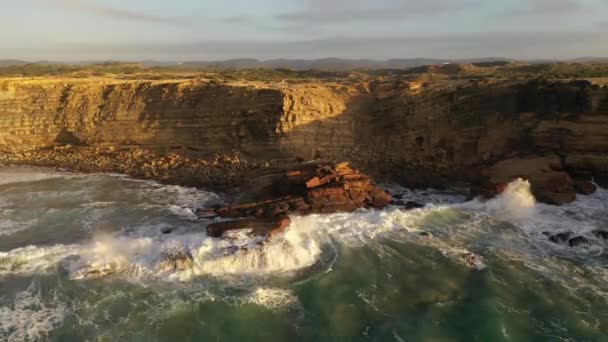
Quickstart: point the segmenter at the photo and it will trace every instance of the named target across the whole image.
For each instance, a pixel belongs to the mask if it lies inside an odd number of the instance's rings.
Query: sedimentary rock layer
[[[456,82],[422,84],[399,81],[348,83],[308,83],[285,85],[245,83],[223,84],[189,81],[128,81],[103,79],[81,80],[76,79],[34,80],[13,79],[0,81],[0,151],[9,155],[66,144],[113,150],[137,147],[161,153],[171,152],[196,157],[208,157],[218,153],[238,152],[249,158],[263,161],[280,158],[320,158],[352,161],[353,165],[378,178],[386,178],[412,185],[444,185],[454,181],[471,181],[479,175],[479,171],[503,160],[519,157],[558,156],[562,167],[572,175],[598,178],[608,176],[608,90],[585,81],[561,82],[515,80],[511,81]]]

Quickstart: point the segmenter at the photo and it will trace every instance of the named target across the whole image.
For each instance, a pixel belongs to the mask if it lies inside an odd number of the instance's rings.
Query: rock
[[[213,219],[219,216],[213,208],[200,208],[196,210],[195,214],[196,214],[198,218],[205,219]]]
[[[432,233],[424,231],[418,233],[420,234],[418,235],[429,238],[433,238],[434,237]]]
[[[173,232],[173,228],[170,228],[166,227],[161,230],[161,234],[165,235],[169,234]]]
[[[260,218],[254,217],[216,223],[210,224],[207,228],[207,234],[212,237],[222,237],[225,233],[229,231],[247,229],[251,230],[251,234],[271,238],[284,231],[291,224],[291,219],[287,216],[280,216],[273,218]]]
[[[360,208],[372,208],[381,209],[388,205],[392,200],[389,194],[375,185],[369,177],[349,167],[347,163],[336,164],[329,162],[314,162],[288,166],[282,169],[278,167],[256,175],[263,179],[258,183],[254,173],[248,183],[263,184],[263,186],[249,188],[249,197],[260,200],[235,205],[222,207],[212,210],[198,210],[200,214],[208,217],[213,213],[224,218],[241,218],[238,220],[215,223],[207,227],[208,235],[214,237],[220,237],[227,231],[243,229],[250,229],[252,234],[271,237],[284,230],[291,223],[287,215],[292,213],[299,214],[347,212],[351,212]]]
[[[592,233],[598,238],[605,239],[603,240],[608,240],[608,231],[604,230],[594,230]]]
[[[597,191],[597,187],[594,183],[587,181],[580,181],[578,180],[573,183],[575,189],[578,194],[586,195],[590,195],[596,192]]]
[[[589,243],[589,240],[586,238],[582,236],[576,236],[568,241],[568,243],[570,247],[574,247],[587,244]]]
[[[582,236],[576,236],[572,237],[574,234],[571,232],[566,232],[554,234],[547,232],[543,232],[544,235],[548,236],[549,241],[558,244],[566,244],[571,247],[576,247],[582,245],[589,244],[589,240]],[[608,232],[606,232],[607,236],[608,238]]]
[[[608,187],[608,159],[608,130],[600,128],[601,123],[591,121],[582,123],[582,129],[578,139],[576,139],[576,143],[580,146],[578,153],[568,153],[565,157],[565,165],[572,174],[588,181],[593,178],[595,183],[603,187]],[[594,134],[590,135],[591,130]],[[603,147],[597,146],[602,144]]]
[[[252,216],[255,217],[273,217],[290,212],[303,214],[310,210],[310,205],[305,201],[303,197],[285,197],[277,199],[243,204],[239,205],[222,207],[215,210],[214,211],[216,215],[225,218],[236,218]]]
[[[75,278],[80,279],[98,279],[106,277],[114,274],[118,272],[118,265],[112,262],[104,265],[95,267],[89,266],[76,274]]]
[[[406,209],[410,210],[413,209],[419,208],[423,208],[426,206],[424,205],[414,201],[408,201],[405,205]]]
[[[383,190],[379,188],[374,186],[371,191],[372,199],[371,203],[370,204],[371,207],[377,209],[382,209],[388,205],[392,199],[390,195],[386,192]]]
[[[176,248],[171,248],[161,251],[161,261],[158,266],[160,270],[165,271],[185,270],[193,268],[193,258],[189,250],[182,247]]]
[[[557,244],[561,244],[565,243],[569,240],[573,233],[569,232],[565,232],[556,234],[552,234],[548,232],[543,232],[544,235],[548,236],[549,241],[550,241]]]
[[[467,250],[462,250],[462,251],[455,253],[456,260],[460,263],[468,267],[468,268],[480,271],[486,269],[486,265],[483,262],[483,258],[479,255],[474,253]]]
[[[393,200],[389,203],[392,205],[399,206],[404,206],[407,204],[402,200]]]
[[[480,177],[477,181],[471,184],[471,192],[470,197],[471,199],[475,197],[480,196],[484,198],[492,198],[500,194],[506,190],[508,183],[504,182],[499,182],[497,183],[488,177]]]
[[[479,182],[471,187],[472,195],[481,195],[487,197],[492,197],[504,191],[509,183],[518,178],[523,178],[530,182],[532,191],[537,200],[544,203],[555,205],[559,205],[572,202],[576,199],[576,195],[573,180],[563,169],[560,158],[556,156],[532,156],[534,157],[508,159],[497,163],[489,169],[482,170],[482,176]]]

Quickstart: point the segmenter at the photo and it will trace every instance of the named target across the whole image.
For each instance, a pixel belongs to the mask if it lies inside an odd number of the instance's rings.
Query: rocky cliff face
[[[48,80],[0,80],[0,151],[10,154],[65,144],[115,149],[137,147],[164,153],[168,152],[203,157],[218,153],[239,152],[250,158],[261,160],[299,157],[303,159],[317,158],[347,160],[371,174],[413,185],[443,185],[455,181],[471,181],[479,175],[479,171],[505,159],[529,156],[557,155],[565,168],[574,176],[608,177],[608,90],[584,81],[568,82],[529,81],[481,82],[424,85],[404,82],[369,82],[357,84],[312,83],[283,86],[256,84],[214,84],[186,81]]]
[[[100,82],[69,80],[65,81],[5,81],[0,83],[0,149],[7,151],[31,150],[61,144],[70,144],[80,146],[125,147],[143,147],[157,151],[196,152],[206,153],[239,150],[254,154],[259,150],[266,151],[276,143],[275,130],[282,112],[283,96],[276,90],[178,82]]]

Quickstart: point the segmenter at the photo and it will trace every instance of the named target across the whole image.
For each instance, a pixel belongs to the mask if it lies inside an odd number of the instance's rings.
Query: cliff
[[[23,152],[39,151],[67,144],[81,148],[109,151],[137,148],[165,154],[169,152],[194,158],[208,158],[218,154],[239,153],[251,160],[264,161],[298,157],[304,159],[318,158],[346,160],[378,178],[399,181],[412,186],[445,185],[457,181],[472,181],[478,177],[481,170],[503,160],[523,156],[558,155],[568,173],[576,176],[600,178],[608,176],[608,89],[583,81],[560,82],[539,80],[446,82],[425,84],[402,81],[378,81],[354,83],[333,83],[269,84],[240,82],[221,84],[197,81],[130,81],[107,79],[0,79],[0,150],[8,161],[34,159]]]

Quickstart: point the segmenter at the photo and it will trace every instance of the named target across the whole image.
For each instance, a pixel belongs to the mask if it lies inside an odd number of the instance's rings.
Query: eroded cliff
[[[239,153],[252,160],[263,161],[297,157],[304,159],[317,158],[347,160],[375,176],[416,186],[445,185],[457,181],[471,181],[479,177],[479,171],[505,159],[529,156],[556,155],[571,175],[600,178],[608,176],[608,89],[584,81],[554,82],[535,80],[460,82],[421,84],[401,81],[382,82],[277,84],[243,83],[224,84],[190,81],[125,81],[106,79],[79,79],[35,80],[10,79],[0,81],[0,149],[8,159],[38,159],[24,153],[69,144],[78,148],[111,151],[137,147],[164,154],[169,152],[197,158],[206,158],[218,154]]]

